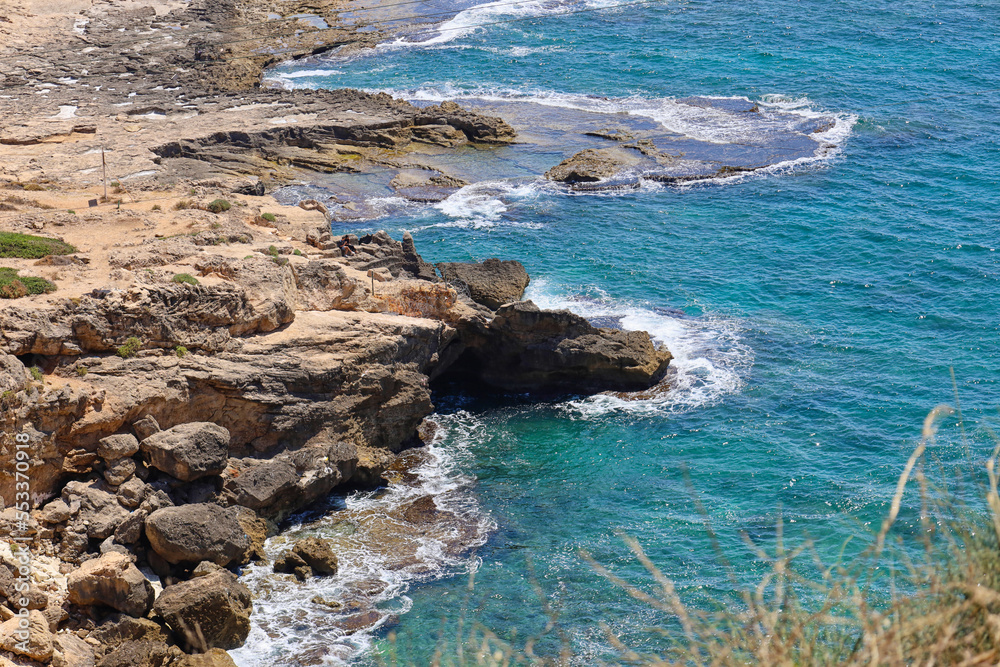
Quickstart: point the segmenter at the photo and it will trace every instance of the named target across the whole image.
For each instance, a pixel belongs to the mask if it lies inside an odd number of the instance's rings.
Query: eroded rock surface
[[[519,301],[531,280],[520,261],[491,258],[479,263],[439,263],[437,267],[444,279],[448,282],[466,286],[473,300],[493,310],[499,309],[503,304]]]

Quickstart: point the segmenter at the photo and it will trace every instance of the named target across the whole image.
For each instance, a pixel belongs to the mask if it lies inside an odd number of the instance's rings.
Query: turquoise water
[[[460,567],[433,581],[415,582],[405,593],[410,605],[394,628],[403,663],[427,664],[443,626],[451,633],[463,612],[505,636],[538,633],[546,622],[531,579],[560,607],[560,623],[584,663],[610,654],[598,625],[602,620],[636,645],[653,641],[640,628],[670,621],[635,602],[593,573],[578,555],[581,549],[637,583],[646,579],[619,536],[633,534],[662,569],[690,596],[729,589],[684,478],[686,472],[743,581],[754,581],[766,567],[741,545],[739,531],[772,549],[779,512],[793,538],[809,533],[830,557],[843,540],[877,526],[927,411],[954,398],[949,370],[953,368],[975,459],[984,459],[1000,399],[1000,238],[998,169],[1000,165],[1000,4],[966,2],[774,1],[729,2],[702,0],[599,9],[599,4],[536,2],[468,11],[421,44],[397,45],[357,57],[292,64],[277,71],[296,85],[367,88],[419,99],[528,97],[568,105],[588,95],[610,97],[610,106],[647,100],[670,125],[673,99],[693,96],[743,97],[807,114],[831,114],[846,129],[823,158],[740,180],[675,187],[648,184],[637,190],[596,195],[570,194],[526,176],[459,193],[440,205],[408,206],[374,222],[335,225],[335,231],[410,230],[429,261],[518,258],[534,279],[527,295],[540,303],[647,329],[677,355],[669,392],[632,403],[608,397],[544,401],[439,392],[437,421],[445,427],[441,449],[461,452],[461,472],[476,479],[469,492],[497,528],[469,562],[477,571],[472,594]],[[946,422],[932,454],[947,463],[963,458],[954,418]],[[519,159],[542,172],[568,153],[556,146]],[[469,31],[468,25],[518,20]],[[912,524],[913,512],[903,512],[903,529]]]

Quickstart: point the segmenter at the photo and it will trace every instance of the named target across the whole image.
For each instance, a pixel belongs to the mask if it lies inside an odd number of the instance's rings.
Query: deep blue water
[[[498,528],[478,553],[474,593],[463,573],[410,587],[411,608],[394,629],[403,663],[427,664],[444,625],[452,635],[468,594],[467,615],[505,636],[538,633],[545,621],[531,578],[555,601],[582,664],[607,653],[600,621],[642,646],[644,625],[669,622],[602,580],[579,558],[581,548],[634,582],[649,581],[619,537],[634,534],[660,568],[690,596],[729,589],[690,491],[698,495],[743,581],[754,582],[767,567],[741,544],[740,531],[772,550],[779,512],[792,539],[809,533],[830,558],[845,538],[876,527],[929,409],[954,400],[949,369],[954,369],[974,460],[982,461],[991,445],[982,428],[995,423],[1000,399],[1000,238],[998,169],[1000,165],[1000,5],[989,1],[703,1],[645,3],[594,11],[598,4],[528,2],[468,12],[431,38],[431,44],[383,48],[362,56],[283,66],[278,73],[317,72],[291,79],[296,84],[385,90],[423,100],[524,94],[560,101],[591,95],[655,101],[670,124],[671,100],[694,95],[736,97],[839,118],[845,131],[826,158],[735,181],[597,195],[569,194],[526,178],[495,184],[492,190],[460,193],[438,206],[412,206],[374,222],[335,226],[335,232],[364,229],[410,230],[429,261],[518,258],[534,279],[527,296],[546,306],[568,307],[586,315],[622,315],[625,327],[647,329],[678,356],[672,389],[658,398],[627,403],[606,397],[545,402],[439,394],[437,420],[450,430],[441,446],[463,452],[462,472],[475,477],[472,493]],[[946,421],[932,455],[948,463],[964,457],[954,418]],[[543,171],[571,152],[555,147],[522,159]],[[479,23],[495,23],[469,32],[452,28]]]

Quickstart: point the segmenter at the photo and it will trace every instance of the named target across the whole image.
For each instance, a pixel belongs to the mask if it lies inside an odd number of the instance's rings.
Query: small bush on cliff
[[[279,252],[276,246],[272,245],[270,246],[269,246],[267,250],[267,254],[273,257],[277,257],[279,253]]]
[[[31,376],[34,380],[39,382],[43,381],[43,374],[40,368],[37,365],[30,367],[29,371]]]
[[[0,298],[6,298],[10,299],[23,297],[29,294],[39,294],[48,293],[56,290],[55,284],[45,279],[31,276],[20,276],[16,269],[0,267]]]
[[[188,353],[188,349],[183,346],[177,346],[175,349],[176,356],[179,358],[184,358]]]
[[[0,257],[8,258],[38,259],[50,255],[62,255],[77,252],[75,247],[60,240],[49,238],[10,232],[0,232]]]
[[[162,209],[161,205],[157,204],[155,204],[151,207],[151,211],[161,211]]]
[[[297,256],[302,256],[302,254],[301,250],[297,249],[294,249],[293,254]]]
[[[276,217],[275,215],[271,213],[265,212],[266,213],[262,213],[260,217],[264,220],[268,221],[269,222],[276,222]]]
[[[124,344],[117,349],[117,355],[123,359],[127,359],[135,356],[142,347],[142,341],[138,338],[133,336],[128,338],[124,343]]]
[[[199,281],[194,277],[187,273],[180,273],[173,276],[171,280],[175,283],[180,283],[192,285],[198,285]]]
[[[76,371],[78,376],[82,377],[87,375],[89,371],[87,367],[82,365],[81,365],[77,367]]]
[[[194,203],[191,201],[182,199],[175,203],[172,209],[178,211],[194,208]]]
[[[217,214],[226,211],[230,210],[231,206],[230,202],[226,200],[222,199],[217,199],[210,202],[207,206],[207,210]]]

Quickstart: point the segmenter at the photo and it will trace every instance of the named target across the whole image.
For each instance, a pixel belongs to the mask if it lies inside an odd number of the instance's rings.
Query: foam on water
[[[745,384],[754,360],[753,350],[741,340],[739,322],[733,319],[709,315],[692,318],[648,306],[610,298],[598,291],[598,298],[571,296],[550,285],[544,278],[533,280],[525,296],[544,309],[566,309],[604,325],[601,320],[617,321],[623,329],[647,331],[657,345],[664,345],[674,354],[667,375],[658,386],[649,391],[636,394],[602,394],[567,402],[564,407],[571,415],[591,418],[617,411],[652,414],[678,412],[713,404],[727,395],[740,391]]]
[[[393,95],[416,101],[438,103],[448,100],[464,100],[508,103],[519,102],[611,115],[628,114],[653,119],[668,131],[700,141],[717,144],[744,144],[767,145],[775,143],[781,136],[805,131],[804,127],[818,120],[830,124],[820,131],[809,132],[809,136],[818,144],[818,157],[832,157],[831,150],[842,146],[851,134],[858,115],[817,110],[808,98],[789,98],[778,95],[767,95],[756,101],[743,96],[699,98],[703,100],[723,102],[739,101],[758,106],[757,112],[730,111],[719,106],[693,104],[682,99],[634,96],[614,98],[575,94],[548,90],[521,91],[501,88],[460,88],[448,85],[401,90],[386,90]]]
[[[406,593],[412,584],[475,569],[479,562],[469,551],[483,544],[495,525],[482,511],[470,488],[475,480],[459,471],[466,467],[470,437],[442,422],[432,444],[420,450],[411,450],[411,455],[421,457],[421,462],[379,492],[358,492],[333,501],[333,510],[317,520],[305,515],[298,517],[299,523],[266,543],[265,550],[270,560],[289,548],[292,541],[309,536],[320,536],[333,542],[341,566],[336,577],[315,577],[299,583],[288,575],[275,575],[269,565],[251,564],[241,578],[255,595],[251,634],[243,647],[230,653],[240,667],[310,664],[337,665],[350,663],[372,647],[373,632],[395,615],[407,612],[412,604]],[[414,526],[401,519],[401,512],[416,501],[433,497],[433,507],[448,518]],[[348,627],[349,618],[367,615],[360,628]],[[344,605],[338,610],[315,601],[320,598]]]

